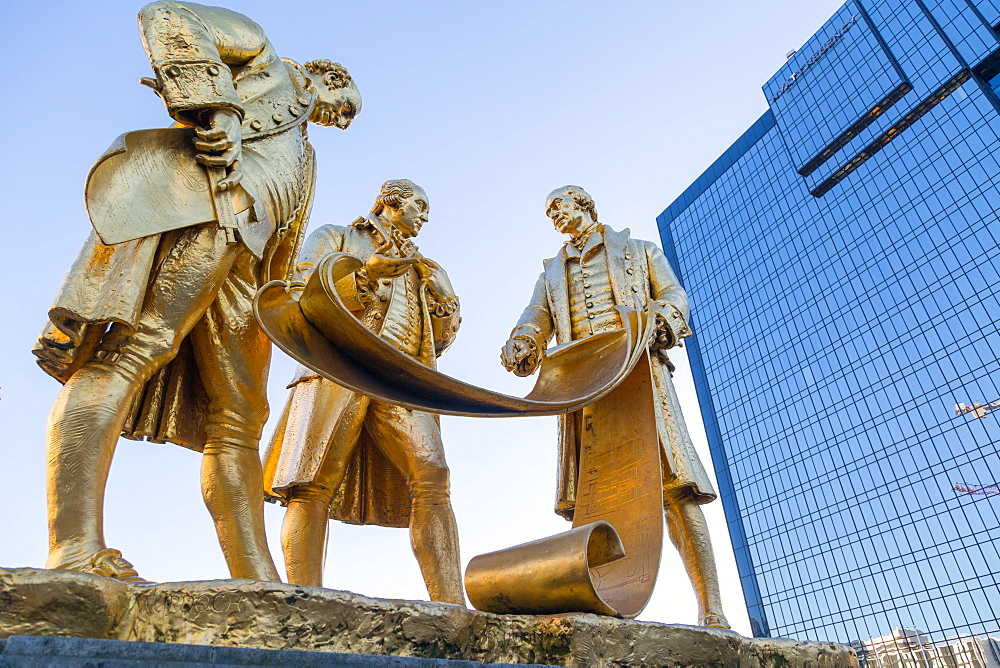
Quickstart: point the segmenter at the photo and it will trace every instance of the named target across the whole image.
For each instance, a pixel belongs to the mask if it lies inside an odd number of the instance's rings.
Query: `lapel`
[[[423,326],[421,337],[419,355],[419,360],[427,366],[432,368],[436,368],[436,357],[432,322],[427,302],[428,302],[427,285],[421,282],[419,290],[419,304]]]
[[[604,242],[612,289],[615,301],[617,305],[633,306],[632,294],[628,290],[628,277],[626,270],[632,263],[631,253],[629,249],[629,235],[630,231],[627,227],[619,233],[605,225],[604,230]]]
[[[567,276],[567,255],[564,246],[555,257],[543,261],[546,279],[547,296],[549,310],[555,324],[557,343],[561,344],[570,340],[572,330],[571,330]]]

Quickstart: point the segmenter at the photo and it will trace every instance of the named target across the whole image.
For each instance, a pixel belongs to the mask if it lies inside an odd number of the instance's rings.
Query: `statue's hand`
[[[368,277],[373,280],[398,277],[407,271],[409,267],[419,263],[420,259],[416,257],[397,258],[387,254],[393,244],[387,243],[379,247],[366,263],[365,268]]]
[[[691,331],[679,309],[666,302],[657,302],[656,313],[656,335],[651,345],[651,350],[665,350],[682,345],[680,340],[691,335]]]
[[[677,344],[678,340],[668,321],[661,314],[655,314],[657,329],[653,340],[650,347],[654,351],[665,351]]]
[[[209,167],[217,167],[228,168],[226,177],[218,181],[217,188],[222,191],[234,187],[241,181],[242,173],[239,164],[242,150],[241,133],[242,118],[233,110],[226,107],[208,111],[203,117],[203,126],[196,128],[195,147],[199,152],[195,157],[198,162]]]
[[[454,296],[454,289],[449,278],[440,265],[426,257],[421,257],[416,269],[420,278],[428,287],[435,296],[443,299],[447,299]]]
[[[502,364],[507,371],[512,371],[519,376],[528,376],[534,372],[540,361],[537,350],[530,340],[522,338],[513,338],[508,340],[502,348],[500,356]]]

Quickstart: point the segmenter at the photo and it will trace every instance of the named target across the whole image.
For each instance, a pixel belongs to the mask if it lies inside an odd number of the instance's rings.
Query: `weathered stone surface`
[[[129,608],[130,594],[128,584],[107,578],[33,569],[0,569],[0,637],[15,635],[46,635],[103,638],[116,638],[116,630],[121,626]]]
[[[803,643],[779,639],[749,639],[732,632],[688,626],[618,620],[586,614],[551,616],[508,616],[483,613],[447,604],[366,598],[349,592],[243,580],[171,583],[145,587],[129,586],[97,576],[29,569],[0,569],[0,638],[15,635],[52,635],[237,647],[473,660],[488,663],[526,663],[581,666],[624,666],[629,665],[835,668],[858,665],[853,651],[835,643]]]

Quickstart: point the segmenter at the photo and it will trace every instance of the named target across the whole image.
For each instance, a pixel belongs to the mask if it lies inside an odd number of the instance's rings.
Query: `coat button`
[[[255,119],[250,122],[250,126],[252,130],[257,131],[258,131],[262,128],[262,124],[259,120]]]
[[[374,313],[374,318],[377,320],[382,319],[383,315],[380,313],[376,313],[375,315]]]
[[[169,77],[174,78],[178,77],[181,73],[181,69],[176,65],[172,65],[166,68],[166,73]]]
[[[585,295],[585,297],[589,298],[593,296],[591,292],[586,292]]]
[[[272,114],[272,118],[275,123],[281,123],[284,119],[283,115],[279,113]]]
[[[631,288],[632,292],[638,292],[638,287],[633,285]]]
[[[593,307],[593,303],[591,302],[587,302],[586,305],[587,308],[591,308]]]
[[[215,65],[210,65],[206,70],[209,75],[214,77],[219,75],[220,71],[219,67]]]
[[[304,107],[309,105],[310,104],[310,100],[308,97],[304,96],[300,96],[297,100],[298,103]]]
[[[596,316],[592,313],[588,314],[588,316],[589,319],[594,319],[595,317]]]
[[[627,267],[626,272],[628,275],[632,275],[634,274],[634,270],[632,268],[628,268]]]
[[[584,283],[583,287],[586,288],[592,287],[591,286],[591,284],[589,283]]]
[[[297,108],[289,104],[288,109],[289,112],[293,117],[297,117],[300,112]]]

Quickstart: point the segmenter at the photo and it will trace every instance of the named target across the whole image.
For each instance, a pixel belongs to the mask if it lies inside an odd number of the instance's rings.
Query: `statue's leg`
[[[103,510],[105,490],[109,470],[122,425],[129,410],[131,400],[143,381],[134,374],[98,360],[91,360],[82,366],[62,389],[50,413],[47,430],[48,468],[47,473],[49,544],[49,554],[46,567],[52,569],[91,570],[91,559],[106,549],[103,527]]]
[[[369,402],[367,398],[350,392],[325,379],[316,379],[306,382],[315,384],[315,393],[302,391],[301,402],[292,401],[289,424],[296,425],[297,433],[293,434],[286,428],[285,447],[296,447],[289,441],[304,442],[305,448],[327,447],[327,450],[313,482],[292,486],[286,491],[287,507],[282,527],[282,545],[288,580],[292,584],[322,586],[328,524],[331,500],[342,483],[351,452],[357,445]],[[295,391],[308,389],[303,385],[296,386]]]
[[[268,416],[266,391],[271,345],[257,323],[252,311],[252,300],[256,287],[254,276],[257,261],[242,247],[231,272],[204,316],[190,334],[203,384],[209,399],[201,473],[203,498],[212,518],[232,577],[276,581],[280,580],[268,547],[264,528],[262,468],[258,452],[259,439]]]
[[[129,336],[122,325],[113,325],[95,353],[73,376],[63,388],[50,413],[47,435],[48,463],[49,553],[47,568],[82,570],[116,576],[131,570],[117,552],[106,550],[103,532],[103,503],[109,468],[124,421],[136,395],[151,375],[174,357],[182,340],[194,327],[225,280],[235,256],[235,248],[225,245],[225,236],[216,225],[200,225],[164,235],[135,333]]]
[[[730,627],[723,613],[721,597],[713,549],[707,523],[700,507],[691,495],[689,488],[685,487],[665,496],[665,514],[668,531],[672,541],[679,553],[695,593],[699,609],[699,625],[730,629]]]
[[[418,561],[430,598],[435,601],[466,605],[462,583],[457,526],[450,501],[449,474],[439,427],[433,415],[373,401],[370,407],[369,427],[376,442],[389,459],[407,478],[411,502],[410,531],[412,549]]]
[[[282,526],[281,540],[288,584],[323,586],[323,574],[325,562],[327,534],[330,506],[334,492],[320,485],[308,484],[291,487],[286,494],[287,506]]]

